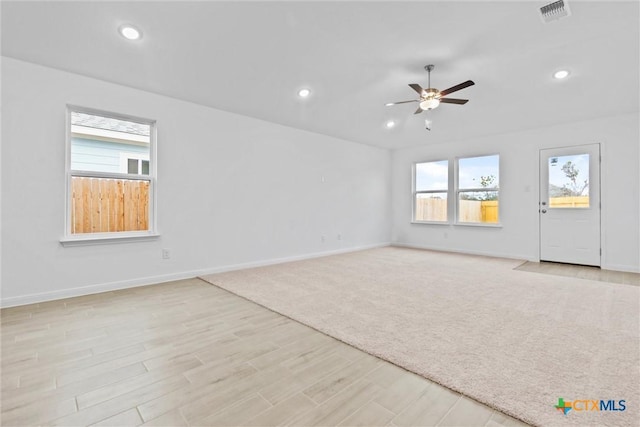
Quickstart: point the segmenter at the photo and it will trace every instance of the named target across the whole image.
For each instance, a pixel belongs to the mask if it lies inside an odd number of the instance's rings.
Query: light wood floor
[[[583,279],[621,284],[626,284],[640,286],[640,273],[625,272],[601,269],[597,267],[567,264],[543,261],[541,262],[533,262],[527,261],[516,268],[516,270],[569,277],[574,277]]]
[[[188,425],[265,426],[280,425],[441,426],[520,426],[524,424],[416,375],[367,354],[296,322],[197,279],[176,282],[1,310],[2,366],[1,424],[5,426],[22,425],[128,425],[184,426]]]

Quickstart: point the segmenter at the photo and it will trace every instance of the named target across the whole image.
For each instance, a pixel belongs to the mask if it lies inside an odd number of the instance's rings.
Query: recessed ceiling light
[[[136,40],[140,39],[142,36],[142,32],[133,26],[128,24],[126,24],[119,27],[119,33],[124,37],[129,40]]]
[[[305,88],[298,90],[298,96],[304,98],[308,97],[311,93],[311,92],[309,89]]]
[[[567,70],[559,70],[554,73],[553,76],[556,79],[563,79],[569,76],[570,72]]]
[[[389,129],[394,127],[395,126],[395,122],[396,121],[390,120],[388,121],[387,121],[385,125],[387,129],[388,127]]]

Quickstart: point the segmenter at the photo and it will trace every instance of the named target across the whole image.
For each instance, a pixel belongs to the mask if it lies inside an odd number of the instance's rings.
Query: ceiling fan
[[[414,114],[418,114],[426,110],[431,110],[437,108],[440,103],[445,103],[462,105],[468,103],[467,99],[446,98],[445,96],[452,93],[476,84],[473,81],[469,80],[444,90],[440,91],[437,89],[431,87],[430,78],[430,72],[434,69],[434,65],[431,64],[424,67],[428,74],[428,89],[423,89],[419,84],[413,83],[408,85],[420,95],[420,99],[388,103],[384,105],[389,106],[414,102],[419,102],[419,106]]]

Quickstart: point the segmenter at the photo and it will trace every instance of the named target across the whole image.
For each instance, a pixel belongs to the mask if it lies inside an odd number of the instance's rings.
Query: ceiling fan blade
[[[418,107],[418,109],[413,113],[415,114],[419,114],[423,111],[422,108]]]
[[[447,94],[455,92],[475,84],[473,81],[469,80],[467,81],[459,84],[444,90],[440,92],[440,96],[446,96]]]
[[[409,84],[410,87],[415,90],[418,94],[422,96],[424,92],[424,89],[418,84],[412,83],[414,84]]]
[[[466,104],[469,100],[467,99],[444,98],[443,98],[440,98],[440,102],[442,103],[446,103],[462,105]]]
[[[409,103],[414,102],[420,102],[417,100],[410,100],[406,101],[394,102],[385,104],[385,106],[391,106],[399,104]]]

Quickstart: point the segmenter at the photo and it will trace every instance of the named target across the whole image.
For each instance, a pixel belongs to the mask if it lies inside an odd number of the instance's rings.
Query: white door
[[[598,144],[540,150],[540,260],[596,266],[600,266],[600,148]]]

